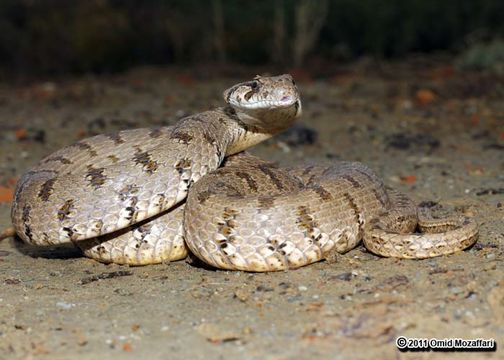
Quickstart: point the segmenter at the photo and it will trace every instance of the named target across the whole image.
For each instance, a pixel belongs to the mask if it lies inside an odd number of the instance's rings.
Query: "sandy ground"
[[[304,115],[298,127],[285,135],[253,148],[252,153],[284,165],[330,161],[334,159],[361,160],[376,170],[387,183],[411,195],[415,200],[439,203],[445,209],[475,217],[481,226],[479,242],[469,250],[454,255],[420,261],[379,258],[360,247],[336,258],[292,271],[261,274],[211,270],[186,261],[143,267],[106,265],[84,258],[76,249],[33,249],[11,239],[0,242],[0,359],[140,358],[165,359],[344,359],[363,358],[414,359],[437,358],[503,358],[504,336],[504,278],[503,273],[504,203],[504,82],[493,77],[470,74],[453,74],[449,67],[397,64],[383,65],[379,72],[357,65],[327,79],[316,80],[301,72],[296,73],[304,103]],[[209,78],[203,72],[177,71],[170,69],[138,69],[127,74],[110,77],[86,77],[54,82],[0,87],[0,182],[4,193],[25,170],[46,155],[83,137],[122,129],[173,124],[180,117],[221,104],[220,93],[225,88],[256,73]],[[398,352],[394,340],[401,335],[412,338],[495,338],[498,344],[497,352]],[[0,205],[0,227],[8,227],[10,204],[4,200]]]

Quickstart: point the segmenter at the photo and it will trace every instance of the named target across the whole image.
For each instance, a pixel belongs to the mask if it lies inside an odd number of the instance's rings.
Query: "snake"
[[[11,212],[13,231],[26,243],[39,246],[73,243],[81,249],[84,255],[101,262],[136,266],[174,261],[185,258],[189,253],[214,268],[258,272],[294,269],[325,259],[335,252],[344,254],[362,242],[369,252],[385,257],[421,259],[450,254],[470,247],[478,239],[478,225],[473,219],[462,215],[435,219],[428,208],[417,207],[409,197],[389,187],[368,167],[362,163],[345,161],[322,165],[285,168],[248,154],[245,150],[289,128],[302,113],[300,94],[291,74],[276,76],[259,76],[232,86],[223,92],[224,106],[185,117],[172,126],[126,130],[87,138],[65,147],[44,158],[20,178],[15,189]]]

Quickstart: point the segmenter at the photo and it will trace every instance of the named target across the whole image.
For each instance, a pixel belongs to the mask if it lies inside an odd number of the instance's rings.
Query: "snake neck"
[[[218,109],[218,112],[222,113],[226,123],[227,131],[227,147],[226,156],[232,155],[242,151],[272,137],[276,134],[285,130],[292,125],[300,114],[300,103],[296,103],[294,106],[278,109],[264,109],[245,112],[234,108],[230,106]]]

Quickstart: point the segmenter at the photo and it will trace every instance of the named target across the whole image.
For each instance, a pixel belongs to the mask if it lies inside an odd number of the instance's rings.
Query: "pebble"
[[[286,289],[290,288],[291,286],[291,284],[286,282],[280,282],[278,285],[280,288],[285,290]]]
[[[77,305],[73,303],[61,302],[57,302],[56,305],[58,307],[67,310],[72,308],[76,306]]]
[[[247,301],[249,297],[249,292],[243,289],[237,289],[234,293],[234,297],[243,302]]]
[[[287,299],[288,302],[290,303],[302,300],[303,299],[302,295],[297,295],[293,296],[289,296]]]
[[[280,142],[277,142],[278,147],[285,153],[289,153],[291,152],[291,148],[284,142],[282,141],[278,141]]]
[[[333,277],[336,279],[344,281],[350,281],[353,277],[357,276],[352,273],[354,272],[343,272],[345,273],[341,273]]]
[[[217,324],[207,323],[203,323],[196,327],[196,331],[210,342],[214,343],[218,343],[226,341],[234,341],[240,339],[240,334],[231,329],[224,328]]]
[[[302,285],[298,287],[298,290],[301,291],[306,291],[309,289],[305,286]]]
[[[450,289],[450,292],[454,294],[458,294],[462,292],[463,290],[459,287],[454,287]]]
[[[496,256],[495,253],[489,253],[485,255],[485,258],[489,260],[494,260]]]

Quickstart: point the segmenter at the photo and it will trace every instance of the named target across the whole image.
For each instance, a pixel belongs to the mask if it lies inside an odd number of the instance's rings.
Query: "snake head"
[[[237,84],[224,91],[223,95],[226,102],[234,108],[243,111],[269,110],[282,109],[293,107],[296,111],[296,115],[300,115],[301,107],[300,96],[297,88],[292,76],[288,74],[270,77],[256,76],[253,80]]]

